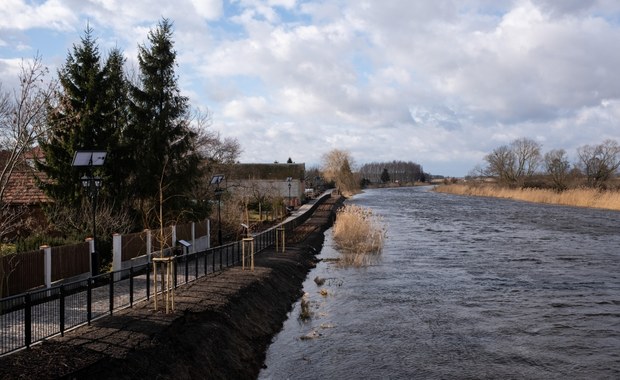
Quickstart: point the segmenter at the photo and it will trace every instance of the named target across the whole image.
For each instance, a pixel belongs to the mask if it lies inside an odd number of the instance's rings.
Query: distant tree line
[[[486,165],[475,169],[471,176],[486,176],[496,178],[499,183],[512,187],[549,187],[559,190],[577,186],[586,186],[594,188],[608,188],[612,179],[614,179],[620,166],[620,145],[614,140],[608,139],[597,145],[583,145],[577,149],[577,162],[570,163],[565,149],[554,149],[543,154],[541,144],[529,138],[519,138],[507,145],[503,145],[495,149],[484,158]]]
[[[364,164],[359,171],[360,176],[365,183],[387,183],[391,182],[406,183],[413,183],[417,181],[425,181],[426,176],[421,165],[410,161],[409,162],[399,161],[392,161],[390,162],[376,162]]]

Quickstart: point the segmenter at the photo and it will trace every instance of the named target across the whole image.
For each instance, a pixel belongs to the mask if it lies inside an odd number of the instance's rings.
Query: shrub
[[[366,208],[354,205],[348,205],[338,210],[333,229],[333,235],[336,246],[343,254],[343,260],[340,261],[347,265],[351,265],[358,266],[367,264],[375,258],[382,252],[385,236],[385,229],[380,218],[373,214],[371,210]]]

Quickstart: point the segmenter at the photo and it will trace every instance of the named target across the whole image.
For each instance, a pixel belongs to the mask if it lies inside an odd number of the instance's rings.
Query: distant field
[[[620,191],[601,191],[594,189],[576,189],[566,190],[559,193],[555,191],[546,189],[512,189],[504,188],[493,185],[475,184],[476,185],[462,184],[439,185],[434,190],[439,192],[463,195],[505,198],[532,202],[594,208],[616,210],[620,211]]]

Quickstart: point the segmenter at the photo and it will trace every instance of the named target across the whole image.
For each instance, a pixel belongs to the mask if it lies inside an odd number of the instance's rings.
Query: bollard
[[[285,228],[283,227],[278,227],[276,230],[276,252],[278,252],[280,243],[281,243],[282,252],[285,252]]]
[[[246,250],[246,246],[248,246],[249,255],[250,257],[251,267],[251,271],[254,271],[254,239],[253,237],[249,237],[247,238],[243,238],[242,245],[242,270],[245,270],[245,265],[246,259],[245,254]]]

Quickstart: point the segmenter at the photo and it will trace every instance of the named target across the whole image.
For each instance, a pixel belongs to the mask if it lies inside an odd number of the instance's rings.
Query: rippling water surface
[[[426,188],[371,189],[347,202],[369,207],[384,218],[388,236],[381,261],[367,268],[343,268],[325,259],[310,274],[304,284],[314,316],[304,323],[298,319],[300,307],[298,302],[267,353],[266,368],[260,374],[260,379],[424,379],[431,378],[620,379],[620,212],[540,205],[499,199],[461,197],[435,193]],[[320,259],[338,258],[328,230]],[[321,287],[312,280],[317,276],[328,279]],[[327,297],[320,294],[321,288],[327,291]]]

